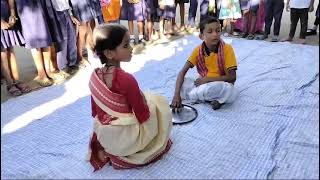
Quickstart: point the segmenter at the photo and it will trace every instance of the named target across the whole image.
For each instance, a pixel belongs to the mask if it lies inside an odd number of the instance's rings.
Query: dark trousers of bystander
[[[268,35],[270,34],[270,31],[273,20],[274,18],[274,27],[273,32],[275,36],[278,36],[280,32],[280,28],[281,24],[282,15],[284,7],[284,3],[283,0],[266,0],[265,3],[265,34]]]
[[[300,33],[299,39],[305,39],[307,31],[308,19],[308,14],[309,8],[298,9],[296,8],[291,8],[290,11],[290,18],[291,22],[290,29],[289,37],[292,38],[294,37],[296,29],[297,24],[300,19],[301,28]]]
[[[197,11],[198,1],[199,0],[190,0],[190,3],[188,17],[188,22],[190,26],[195,26],[195,20]],[[207,17],[209,5],[209,0],[200,0],[200,22]]]

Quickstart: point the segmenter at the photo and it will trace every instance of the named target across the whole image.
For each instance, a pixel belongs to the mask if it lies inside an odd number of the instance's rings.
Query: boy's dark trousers
[[[76,35],[76,31],[69,14],[68,10],[63,10],[65,11],[56,11],[57,13],[57,19],[58,17],[60,27],[63,35],[63,39],[61,42],[57,43],[57,62],[59,70],[66,68],[66,66],[72,66],[76,64],[77,60],[77,56]]]
[[[197,13],[198,0],[190,0],[190,4],[189,8],[188,19],[189,25],[194,26],[195,24],[196,13]],[[200,0],[200,21],[207,17],[209,5],[209,0]]]
[[[290,15],[291,23],[289,37],[292,38],[294,37],[295,32],[297,24],[300,18],[301,29],[300,32],[300,39],[305,39],[307,30],[308,20],[308,14],[309,8],[298,9],[296,8],[290,8]]]
[[[268,35],[270,34],[270,29],[274,18],[274,28],[273,32],[275,36],[277,36],[279,35],[281,23],[282,15],[284,7],[284,1],[282,0],[265,0],[265,34]]]

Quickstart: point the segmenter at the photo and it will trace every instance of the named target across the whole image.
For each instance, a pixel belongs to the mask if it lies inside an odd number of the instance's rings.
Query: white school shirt
[[[53,5],[53,8],[57,11],[61,11],[68,10],[70,7],[68,1],[69,0],[51,0]]]
[[[296,8],[298,9],[309,8],[311,1],[312,0],[290,0],[290,8]]]

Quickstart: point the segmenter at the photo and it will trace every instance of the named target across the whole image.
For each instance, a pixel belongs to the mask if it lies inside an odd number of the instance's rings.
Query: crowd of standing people
[[[92,52],[92,33],[97,24],[108,23],[119,23],[124,20],[128,22],[128,31],[130,35],[130,44],[145,44],[149,41],[154,41],[160,39],[167,39],[182,32],[192,32],[198,28],[195,20],[199,3],[200,5],[200,21],[211,15],[221,21],[223,36],[238,36],[249,39],[265,40],[270,35],[272,22],[274,21],[273,42],[278,42],[282,15],[284,9],[290,12],[290,18],[291,22],[290,33],[283,41],[292,41],[295,34],[297,24],[300,19],[301,27],[299,38],[301,44],[305,43],[305,36],[316,34],[319,21],[319,4],[316,13],[316,20],[313,27],[308,30],[308,12],[314,11],[314,0],[258,0],[142,0],[1,0],[1,68],[2,76],[6,80],[8,92],[14,97],[32,91],[26,83],[19,81],[19,73],[13,46],[22,46],[30,50],[37,70],[37,76],[35,80],[39,85],[45,87],[64,80],[81,68],[85,67],[90,64],[85,57],[86,53]],[[176,12],[178,5],[180,12],[180,24],[176,23]],[[185,3],[189,3],[187,22],[185,22]],[[134,36],[134,21],[137,21],[138,36]],[[155,23],[159,25],[159,30],[155,29]]]

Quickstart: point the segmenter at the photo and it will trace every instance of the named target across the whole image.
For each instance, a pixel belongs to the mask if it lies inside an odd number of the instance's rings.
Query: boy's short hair
[[[211,16],[209,16],[207,17],[201,21],[199,26],[200,28],[200,33],[202,34],[205,27],[205,25],[215,22],[219,24],[220,24],[220,21],[218,19]]]

